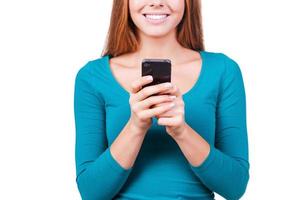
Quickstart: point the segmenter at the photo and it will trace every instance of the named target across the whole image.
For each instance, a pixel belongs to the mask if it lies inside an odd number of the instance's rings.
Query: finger
[[[174,95],[174,96],[178,97],[182,95],[180,89],[174,84],[173,83],[173,87],[168,90],[163,92],[163,94],[167,94],[166,93],[170,95]]]
[[[147,84],[153,81],[153,79],[151,75],[146,75],[148,76],[143,76],[136,80],[131,83],[130,92],[133,93],[137,93],[140,89],[141,91],[142,86]]]
[[[165,83],[162,83],[145,87],[138,92],[136,98],[137,101],[141,101],[152,95],[158,95],[159,92],[165,91],[171,88],[172,86],[173,85],[169,82]]]
[[[149,109],[148,109],[141,111],[141,114],[143,118],[150,118],[165,112],[170,109],[174,107],[175,105],[175,103],[174,102],[170,102],[166,104],[167,105],[162,106]]]
[[[156,97],[158,96],[158,97],[162,96],[165,97],[166,95],[166,100],[164,99],[163,98],[161,102],[155,101],[157,102],[152,102],[152,106],[151,106],[152,108],[157,107],[164,105],[165,102],[170,101],[176,102],[176,96],[172,95],[163,94],[164,95],[157,95],[153,96]],[[146,99],[152,98],[150,97]]]
[[[151,108],[156,107],[156,105],[164,104],[165,102],[169,102],[173,101],[176,97],[175,96],[167,95],[154,95],[156,96],[152,96],[141,101],[138,101],[137,105],[140,110],[143,110]]]
[[[172,108],[161,114],[155,116],[156,118],[167,117],[174,117],[178,115],[180,116],[184,116],[185,114],[185,112],[183,108],[179,107],[177,105]]]
[[[155,116],[157,118],[168,117],[172,117],[176,115],[176,113],[174,108],[172,108],[163,113]]]
[[[176,126],[179,122],[180,118],[176,116],[174,117],[169,118],[163,117],[158,119],[157,123],[160,125],[169,126]]]

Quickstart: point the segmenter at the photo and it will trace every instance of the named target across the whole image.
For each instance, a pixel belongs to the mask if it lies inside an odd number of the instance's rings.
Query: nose
[[[160,7],[164,6],[164,4],[162,0],[150,0],[149,6],[151,7],[155,7],[160,6]]]

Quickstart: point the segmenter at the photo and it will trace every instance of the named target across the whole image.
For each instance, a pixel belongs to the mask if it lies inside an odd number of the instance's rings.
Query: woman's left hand
[[[173,95],[177,97],[172,101],[176,104],[171,109],[157,116],[158,122],[159,125],[166,126],[166,131],[169,135],[173,137],[177,137],[184,133],[187,123],[186,125],[185,118],[185,114],[184,110],[185,106],[182,96],[182,95],[178,87],[174,84],[171,84],[174,86],[167,92],[169,95]],[[159,103],[156,107],[160,105]]]

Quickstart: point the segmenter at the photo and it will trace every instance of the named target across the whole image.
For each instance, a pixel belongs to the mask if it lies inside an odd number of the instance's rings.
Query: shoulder
[[[76,74],[76,80],[81,79],[89,80],[92,81],[92,79],[96,79],[95,78],[103,75],[106,69],[106,62],[108,58],[107,56],[101,56],[101,57],[94,59],[89,60],[81,66],[80,67],[77,71]]]
[[[242,73],[239,65],[237,61],[232,57],[222,52],[216,52],[204,51],[203,53],[206,57],[207,61],[210,65],[210,68],[214,70],[215,72],[220,73],[221,76],[226,76],[230,74]]]
[[[76,73],[75,78],[75,90],[76,94],[83,94],[84,91],[86,95],[87,94],[92,94],[96,96],[99,100],[99,101],[104,102],[103,100],[102,93],[99,93],[98,87],[99,88],[101,88],[107,84],[106,80],[108,80],[106,72],[105,73],[106,67],[106,59],[109,57],[103,56],[102,57],[86,61],[86,63],[81,66]]]

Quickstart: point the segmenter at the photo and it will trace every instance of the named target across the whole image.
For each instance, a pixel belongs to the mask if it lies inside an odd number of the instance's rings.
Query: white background
[[[73,110],[73,90],[76,72],[89,60],[100,57],[108,27],[112,1],[103,1],[52,0],[46,1],[37,0],[17,1],[0,1],[0,4],[0,126],[0,199],[80,199],[75,180],[75,167],[74,154],[75,132]],[[236,0],[203,0],[203,18],[206,51],[223,52],[238,62],[242,70],[247,96],[247,112],[250,160],[250,179],[247,190],[242,199],[301,199],[300,189],[300,136],[301,132],[300,123],[301,103],[300,90],[301,81],[300,38],[301,34],[299,1],[259,0],[246,1]],[[223,199],[217,195],[217,199]]]

